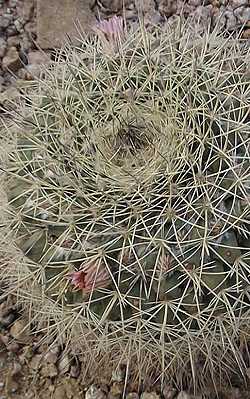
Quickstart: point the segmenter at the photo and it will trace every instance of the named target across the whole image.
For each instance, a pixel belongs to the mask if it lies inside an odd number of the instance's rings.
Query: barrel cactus
[[[189,30],[146,30],[143,26],[134,31],[124,31],[119,19],[97,26],[97,34],[84,38],[79,46],[65,48],[29,97],[22,111],[22,122],[12,140],[17,142],[9,155],[6,185],[8,197],[8,230],[25,257],[19,268],[29,267],[28,281],[38,283],[40,294],[36,318],[47,317],[49,331],[57,324],[74,344],[81,342],[81,349],[90,351],[93,359],[107,352],[112,360],[127,356],[127,360],[136,359],[136,367],[150,373],[155,368],[161,377],[167,369],[169,377],[184,373],[195,377],[198,369],[203,376],[226,370],[234,361],[243,369],[244,359],[239,350],[240,337],[246,339],[249,332],[250,244],[249,216],[250,186],[249,162],[250,100],[249,47],[238,39],[226,39],[214,32],[191,41]],[[19,289],[23,284],[19,277]]]

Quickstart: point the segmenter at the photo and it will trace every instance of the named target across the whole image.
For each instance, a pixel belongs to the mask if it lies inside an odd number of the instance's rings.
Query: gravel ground
[[[243,28],[242,37],[246,39],[250,39],[250,0],[153,0],[89,0],[90,11],[98,18],[106,18],[115,14],[125,14],[127,21],[132,23],[137,21],[138,12],[142,12],[147,23],[153,22],[162,24],[166,21],[171,22],[175,20],[181,13],[187,19],[191,19],[199,31],[206,28],[209,23],[212,27],[217,25],[222,29],[229,33],[236,32]],[[37,36],[36,11],[36,0],[0,0],[0,93],[4,91],[17,80],[31,80],[33,76],[38,76],[40,72],[39,65],[47,62],[49,55],[39,49],[36,43]]]
[[[151,392],[143,392],[143,387],[139,387],[131,382],[126,387],[124,392],[124,370],[108,371],[106,376],[98,377],[94,372],[92,376],[86,376],[83,372],[84,359],[65,352],[62,347],[45,344],[42,335],[32,335],[30,331],[25,330],[26,323],[13,298],[0,302],[0,399],[17,398],[36,398],[43,399],[52,398],[59,399],[63,398],[110,399],[120,399],[125,391],[126,399],[202,399],[202,396],[192,396],[183,391],[179,392],[170,386],[166,386],[162,392],[158,386],[152,387]],[[18,82],[28,81],[40,74],[40,64],[48,62],[51,53],[42,51],[36,44],[36,9],[34,0],[0,0],[0,105],[14,97],[18,96]],[[179,0],[124,0],[126,19],[131,22],[137,21],[138,10],[142,11],[147,22],[162,23],[174,21],[182,12],[187,19],[191,18],[197,25],[197,29],[203,29],[209,22],[213,27],[217,24],[223,29],[230,33],[242,30],[242,37],[250,40],[250,0],[210,0],[206,1],[196,0],[183,1]],[[98,0],[91,2],[91,8],[96,17],[105,18],[114,14],[123,14],[122,0]],[[250,399],[250,391],[237,385],[218,394],[220,399]],[[213,399],[214,395],[210,394],[209,399]]]
[[[105,370],[100,376],[93,371],[93,375],[85,375],[84,370],[84,364],[86,360],[82,354],[80,357],[68,352],[62,347],[52,342],[46,342],[42,334],[33,334],[27,327],[27,323],[14,298],[9,297],[0,303],[0,399],[25,399],[82,399],[122,399],[124,393],[125,399],[204,399],[202,395],[194,396],[184,391],[179,391],[172,386],[167,385],[161,389],[159,385],[147,386],[139,386],[133,381],[129,379],[125,386],[126,365],[122,365],[118,370]],[[235,386],[218,393],[218,399],[250,399],[250,370],[249,368],[249,378],[248,389]],[[210,392],[206,398],[215,399],[216,395]]]

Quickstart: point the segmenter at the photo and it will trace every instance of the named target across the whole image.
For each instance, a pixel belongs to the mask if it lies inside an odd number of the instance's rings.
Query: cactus
[[[215,31],[191,42],[188,29],[163,32],[156,28],[149,32],[142,26],[134,32],[121,32],[120,21],[118,34],[104,34],[105,24],[101,26],[102,34],[85,38],[78,48],[65,48],[43,80],[38,82],[31,101],[26,105],[21,127],[15,136],[17,146],[10,152],[7,183],[9,232],[24,255],[30,271],[29,280],[37,282],[44,297],[52,304],[48,319],[54,319],[72,337],[78,331],[86,348],[91,348],[92,353],[100,353],[100,342],[107,354],[116,349],[117,358],[125,353],[125,348],[142,363],[141,353],[158,370],[169,370],[169,375],[182,371],[195,377],[197,358],[207,355],[202,371],[212,373],[231,366],[233,356],[240,368],[244,363],[237,346],[240,331],[245,336],[249,330],[250,244],[249,211],[250,194],[249,151],[250,116],[249,71],[250,53],[248,47],[238,39],[225,39]]]

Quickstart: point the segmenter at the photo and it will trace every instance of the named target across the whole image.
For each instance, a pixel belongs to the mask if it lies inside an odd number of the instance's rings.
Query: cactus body
[[[186,342],[189,355],[197,344],[201,351],[210,351],[214,336],[228,348],[231,330],[236,331],[242,319],[249,328],[250,253],[249,202],[250,197],[249,140],[250,129],[249,50],[234,40],[221,43],[216,34],[201,38],[197,43],[190,44],[185,31],[180,39],[174,31],[164,35],[157,30],[150,34],[142,28],[122,39],[111,52],[104,52],[100,38],[83,41],[81,48],[68,50],[46,77],[46,84],[39,83],[38,105],[30,107],[29,134],[24,128],[17,134],[17,147],[10,155],[10,168],[8,176],[8,196],[11,213],[11,230],[15,235],[17,245],[29,259],[38,279],[43,276],[43,292],[65,309],[81,314],[81,322],[90,328],[110,326],[110,340],[114,342],[133,340],[146,349],[159,342],[166,363],[171,350],[178,360],[181,356],[177,346]],[[222,330],[228,331],[227,336],[222,336]]]

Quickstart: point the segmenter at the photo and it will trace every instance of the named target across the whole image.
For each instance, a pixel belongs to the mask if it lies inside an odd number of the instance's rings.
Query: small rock
[[[177,10],[177,4],[176,0],[172,0],[165,2],[166,1],[161,1],[159,4],[158,9],[161,15],[165,17],[169,17],[175,14]]]
[[[59,345],[55,344],[52,346],[51,345],[50,351],[55,354],[59,355],[61,351],[61,349]]]
[[[75,364],[77,365],[72,365],[70,368],[70,376],[73,378],[78,378],[80,374],[81,368],[80,369],[80,364]]]
[[[68,354],[62,354],[62,355],[59,361],[58,365],[58,369],[60,374],[65,374],[69,371],[70,367],[70,362],[71,362]]]
[[[10,341],[10,337],[7,335],[0,334],[0,342],[6,346],[7,348],[7,344],[8,345]]]
[[[44,356],[36,354],[38,355],[33,356],[30,363],[30,367],[35,371],[39,370],[41,368],[42,364],[42,359],[43,357]]]
[[[246,6],[249,5],[249,0],[231,0],[230,3],[232,7],[233,9],[234,7],[234,9],[242,6]]]
[[[28,33],[31,37],[34,36],[36,36],[37,28],[37,26],[35,22],[29,21],[31,22],[26,23],[24,27],[24,31]]]
[[[99,388],[94,384],[92,384],[88,389],[86,392],[85,397],[85,399],[106,399],[106,395],[104,391]]]
[[[29,34],[25,32],[24,33],[22,36],[22,39],[20,43],[20,48],[23,52],[27,53],[33,49],[34,45],[34,44],[31,39],[30,41]]]
[[[8,5],[10,8],[15,8],[17,4],[17,0],[9,0]]]
[[[57,387],[56,388],[54,392],[53,399],[62,399],[66,398],[66,391],[63,385],[61,385]]]
[[[19,341],[26,341],[30,340],[29,331],[29,327],[27,321],[23,319],[19,319],[13,324],[10,330],[10,335],[15,339]]]
[[[18,32],[15,26],[16,25],[11,25],[6,29],[6,33],[7,37],[13,36],[18,34]]]
[[[14,21],[14,25],[17,31],[21,33],[22,33],[24,29],[23,28],[23,22],[19,19],[15,19]]]
[[[27,363],[31,358],[32,360],[33,354],[34,354],[31,346],[25,346],[23,349],[23,350],[20,356],[19,357],[19,362],[20,360],[21,364],[23,364]]]
[[[9,26],[11,22],[11,18],[8,16],[0,16],[0,31],[3,30],[4,30]]]
[[[160,396],[155,392],[143,392],[140,397],[140,399],[160,399]]]
[[[228,399],[230,398],[231,399],[242,399],[242,394],[240,389],[238,388],[233,388],[229,390],[230,391],[226,393],[228,394]]]
[[[0,58],[3,58],[5,54],[7,45],[6,41],[2,38],[0,38]]]
[[[46,364],[48,365],[44,365],[41,370],[41,374],[42,376],[52,378],[58,375],[58,371],[55,365],[53,364]]]
[[[114,382],[111,387],[110,392],[111,396],[117,398],[122,396],[124,389],[124,384],[120,382]]]
[[[17,12],[20,18],[24,21],[29,21],[31,18],[33,13],[34,7],[34,1],[32,0],[25,0],[25,1],[20,4],[20,6],[18,3]]]
[[[5,81],[3,77],[1,75],[0,78],[0,94],[4,89],[4,83]],[[1,339],[0,341],[1,343]]]
[[[200,6],[201,4],[201,0],[189,0],[188,3],[189,5],[193,6],[197,7],[195,6]]]
[[[247,8],[243,6],[243,7],[236,8],[234,11],[234,14],[242,25],[247,24],[247,26],[249,21],[250,23],[250,8],[247,7]]]
[[[19,387],[18,383],[14,380],[11,374],[12,373],[8,373],[5,380],[5,389],[8,394],[12,394],[16,392],[18,392],[17,391]]]
[[[178,395],[176,399],[191,399],[191,395],[190,395],[184,391],[181,391]]]
[[[237,19],[233,12],[234,11],[227,11],[225,12],[226,24],[226,28],[228,31],[232,31],[236,29],[237,25]]]
[[[250,29],[246,29],[243,33],[242,36],[244,39],[250,39]]]
[[[20,347],[19,343],[18,343],[14,341],[10,342],[7,346],[7,350],[10,352],[14,353],[18,353],[20,349]]]
[[[78,395],[79,391],[79,387],[76,381],[77,380],[69,379],[64,379],[63,381],[65,392],[66,390],[66,397],[69,399],[80,399],[80,397]],[[82,399],[82,396],[81,397]]]
[[[208,25],[210,23],[213,12],[213,8],[211,4],[207,6],[198,6],[192,14],[194,17],[196,22],[201,24],[205,23],[205,25]]]
[[[130,392],[132,393],[128,393],[126,396],[126,399],[139,399],[139,397],[138,393],[134,392]]]
[[[28,55],[28,63],[31,64],[36,65],[47,64],[50,59],[48,55],[46,53],[39,51],[30,51]]]
[[[48,351],[45,356],[44,359],[47,363],[51,363],[55,364],[56,363],[58,359],[58,355],[57,354],[50,351]]]
[[[11,70],[12,72],[16,72],[22,65],[17,49],[14,47],[10,47],[7,52],[7,53],[4,57],[2,63],[3,69],[7,70]],[[14,328],[16,328],[15,326]]]
[[[125,380],[126,374],[126,365],[124,364],[120,364],[117,368],[116,370],[112,371],[112,381],[121,382]]]
[[[1,318],[0,319],[0,325],[2,325],[4,327],[9,327],[14,321],[16,317],[15,316],[13,313],[9,313],[9,314]]]
[[[16,47],[19,46],[20,42],[20,36],[16,35],[17,36],[12,36],[8,37],[7,41],[8,45],[8,46],[12,47]]]
[[[17,375],[21,372],[22,368],[22,365],[20,363],[16,362],[14,362],[13,367],[11,371],[11,375],[13,376]]]
[[[95,21],[95,18],[88,5],[88,1],[78,0],[37,0],[37,31],[38,43],[41,48],[52,48],[59,47],[67,41],[66,35],[71,38],[73,42],[78,42],[77,37],[79,37],[77,30],[77,25],[81,26],[85,30],[89,30]],[[74,22],[77,18],[77,24]]]
[[[176,395],[176,389],[172,388],[174,387],[169,386],[165,386],[163,389],[162,394],[164,398],[165,399],[173,399]]]

